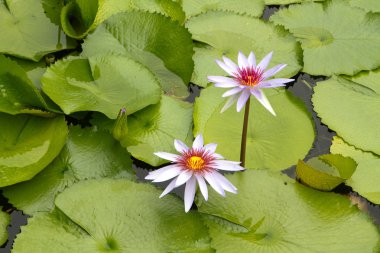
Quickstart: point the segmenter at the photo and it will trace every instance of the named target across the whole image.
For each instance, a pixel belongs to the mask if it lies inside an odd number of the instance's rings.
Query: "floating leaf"
[[[184,27],[164,16],[157,14],[136,11],[118,14],[109,19],[96,29],[92,35],[88,36],[83,45],[83,51],[82,55],[86,56],[115,54],[129,56],[142,64],[155,74],[164,91],[169,95],[184,97],[188,96],[187,85],[190,80],[194,64],[192,59],[193,51],[193,45],[190,34]]]
[[[45,54],[58,51],[69,48],[73,48],[76,46],[74,41],[67,38],[57,25],[53,24],[45,15],[40,0],[25,0],[25,1],[9,0],[0,2],[0,29],[2,32],[2,38],[0,42],[0,53],[4,53],[37,61],[41,59]]]
[[[351,6],[352,6],[364,9],[365,11],[370,12],[379,13],[380,11],[380,1],[376,0],[350,0],[349,2]]]
[[[297,165],[296,170],[297,177],[304,183],[316,189],[326,191],[330,191],[340,184],[346,180],[350,178],[355,171],[357,164],[352,158],[336,154],[327,154],[312,158],[306,162],[300,160]]]
[[[197,252],[201,253],[211,252],[207,230],[197,212],[184,213],[182,201],[173,196],[166,196],[164,200],[158,198],[161,192],[150,185],[133,183],[127,180],[116,180],[104,179],[97,181],[87,181],[76,184],[58,196],[55,202],[57,206],[65,215],[57,210],[54,214],[42,213],[37,214],[28,221],[28,225],[22,228],[22,233],[16,238],[13,253],[34,252],[38,253],[63,252],[146,252],[156,253],[167,252]]]
[[[184,21],[184,14],[180,5],[174,1],[170,0],[146,0],[142,1],[130,0],[72,0],[62,8],[61,21],[65,33],[74,38],[81,39],[107,19],[116,14],[127,11],[136,10],[142,10],[152,12],[157,12],[171,17],[181,23]]]
[[[242,174],[227,175],[228,179],[239,188],[239,194],[225,198],[210,190],[209,201],[205,202],[199,197],[199,211],[205,214],[206,222],[210,229],[211,246],[221,253],[228,252],[294,253],[317,252],[374,252],[378,251],[379,234],[378,230],[368,217],[349,201],[346,197],[333,193],[320,192],[304,186],[283,175],[276,175],[267,171],[248,170]]]
[[[228,11],[232,11],[241,14],[247,14],[251,16],[258,17],[262,15],[265,5],[263,0],[257,0],[253,1],[247,0],[210,0],[206,1],[198,0],[183,0],[182,3],[183,8],[186,14],[186,17],[189,18],[208,11],[215,10]]]
[[[47,70],[42,79],[43,86],[43,90],[53,101],[59,105],[66,114],[81,111],[98,111],[103,113],[110,118],[116,118],[120,109],[125,108],[128,113],[132,113],[141,109],[147,106],[158,102],[161,94],[159,85],[152,73],[140,64],[129,58],[120,56],[99,56],[87,58],[79,57],[71,57],[65,60],[57,62]]]
[[[40,211],[50,211],[54,206],[54,199],[57,194],[67,187],[78,181],[82,180],[107,177],[121,177],[134,179],[132,168],[132,162],[129,155],[110,134],[104,131],[97,131],[93,129],[75,127],[71,127],[66,145],[58,157],[46,168],[32,179],[28,181],[10,187],[4,188],[3,193],[13,205],[25,213],[30,214]]]
[[[166,96],[162,96],[161,102],[159,104],[150,106],[128,117],[128,135],[121,140],[121,144],[136,158],[154,166],[160,165],[166,161],[154,155],[154,152],[161,151],[174,153],[176,152],[173,146],[174,139],[178,139],[189,144],[192,139],[191,128],[192,130],[192,118],[193,108],[191,104]]]
[[[31,179],[34,176],[49,164],[59,153],[64,145],[67,134],[67,127],[63,116],[50,119],[24,115],[13,116],[0,113],[0,187],[6,186]]]
[[[251,109],[248,127],[247,140],[246,168],[267,168],[275,170],[283,170],[296,163],[299,159],[303,159],[310,149],[312,145],[315,135],[311,116],[307,111],[304,104],[284,89],[280,90],[275,90],[271,89],[265,91],[277,115],[275,118],[255,99],[251,98]],[[225,113],[220,113],[221,108],[225,105],[225,99],[221,97],[224,90],[219,88],[211,87],[202,90],[201,97],[196,100],[194,111],[194,134],[203,133],[206,143],[218,143],[218,152],[224,156],[229,160],[239,160],[242,126],[244,113],[237,113],[235,108],[229,109]]]
[[[380,98],[379,93],[380,89],[374,90],[369,86],[365,86],[365,83],[362,84],[351,82],[341,78],[333,78],[326,81],[319,82],[314,89],[314,94],[312,98],[314,109],[324,124],[325,124],[348,142],[364,150],[380,154],[380,133],[375,126],[380,125],[380,111],[377,109],[380,108]]]
[[[225,75],[225,72],[215,63],[215,59],[219,59],[224,55],[236,60],[239,50],[248,55],[250,51],[254,51],[257,59],[261,59],[270,52],[274,52],[270,66],[285,63],[289,65],[276,76],[279,77],[289,77],[294,75],[301,69],[299,57],[301,53],[299,46],[293,37],[286,31],[282,29],[273,27],[274,25],[252,17],[239,15],[231,12],[215,11],[211,11],[192,18],[188,21],[187,26],[192,35],[194,40],[210,45],[196,47],[194,56],[195,66],[192,82],[198,85],[206,87],[208,82],[207,75]]]
[[[264,0],[266,5],[286,5],[295,3],[312,2],[321,2],[326,0]]]
[[[299,5],[293,5],[286,9],[282,9],[272,16],[270,20],[276,24],[284,26],[287,29],[300,41],[304,52],[304,67],[303,71],[313,75],[322,75],[329,76],[335,74],[343,74],[352,75],[362,70],[368,70],[376,68],[380,65],[380,28],[380,16],[369,16],[362,10],[350,7],[346,1],[328,1],[325,5],[317,3],[306,3]]]
[[[2,207],[0,205],[0,246],[2,245],[7,241],[8,237],[8,233],[6,229],[10,222],[10,217],[8,213],[1,211]]]

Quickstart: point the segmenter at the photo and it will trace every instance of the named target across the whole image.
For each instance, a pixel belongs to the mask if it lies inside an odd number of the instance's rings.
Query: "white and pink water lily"
[[[250,52],[248,59],[241,51],[238,54],[238,66],[230,59],[223,56],[223,61],[216,60],[217,64],[224,70],[227,72],[230,77],[220,76],[208,76],[209,82],[214,82],[215,87],[228,88],[233,88],[221,95],[224,97],[230,97],[221,111],[222,112],[228,109],[231,105],[237,101],[237,111],[240,112],[252,94],[268,111],[269,111],[274,115],[276,115],[272,107],[264,93],[261,89],[266,88],[271,88],[283,86],[287,83],[294,81],[294,79],[278,78],[272,79],[268,79],[276,74],[288,65],[286,64],[280,64],[265,71],[271,60],[273,52],[271,52],[262,59],[260,63],[256,65],[256,59],[254,53]]]
[[[190,210],[193,203],[198,183],[201,194],[207,202],[208,199],[208,190],[206,180],[214,190],[221,195],[225,197],[225,191],[237,194],[237,188],[228,181],[218,170],[231,171],[241,171],[245,169],[240,166],[240,162],[224,160],[220,154],[216,153],[217,144],[212,143],[204,145],[202,135],[198,135],[194,141],[192,147],[187,147],[184,143],[179,140],[174,140],[174,147],[181,154],[175,154],[164,152],[156,152],[155,155],[167,160],[171,161],[172,164],[151,172],[144,178],[156,182],[161,182],[173,179],[160,196],[160,198],[171,192],[175,188],[185,184],[184,202],[186,213]]]

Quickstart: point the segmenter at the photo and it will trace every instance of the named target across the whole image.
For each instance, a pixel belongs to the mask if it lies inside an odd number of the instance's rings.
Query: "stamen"
[[[191,157],[187,159],[187,164],[186,162],[187,167],[193,170],[199,170],[204,168],[205,162],[201,157],[197,156],[191,156]]]
[[[235,79],[241,84],[247,86],[254,86],[259,83],[263,79],[262,74],[263,76],[263,71],[259,69],[252,68],[248,67],[250,68],[245,68],[239,69]]]

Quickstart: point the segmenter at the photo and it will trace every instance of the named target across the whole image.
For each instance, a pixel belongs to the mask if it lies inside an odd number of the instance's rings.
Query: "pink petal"
[[[246,88],[241,94],[237,102],[237,112],[240,112],[241,110],[244,106],[249,98],[251,94],[250,89],[248,88]]]
[[[181,173],[181,168],[178,166],[172,166],[161,173],[152,181],[155,182],[161,182],[166,181],[173,178],[177,176]]]
[[[287,64],[282,64],[278,65],[270,69],[265,72],[264,71],[263,78],[264,79],[266,79],[272,76],[273,76],[287,66]]]
[[[169,165],[164,167],[157,170],[156,170],[149,172],[149,174],[144,178],[147,180],[152,180],[156,179],[159,175],[167,170],[168,170],[174,167],[177,167],[177,165],[173,164],[174,165]]]
[[[255,68],[256,66],[256,60],[254,52],[251,51],[249,55],[248,60],[249,66]]]
[[[176,139],[175,138],[174,143],[175,148],[178,152],[183,153],[189,150],[189,149],[186,144],[185,144],[181,141]]]
[[[222,95],[222,97],[227,97],[233,95],[242,91],[243,90],[245,89],[241,87],[236,87],[234,88],[230,90],[229,90]]]
[[[230,97],[227,101],[223,108],[221,109],[221,113],[222,113],[228,109],[238,98],[240,94],[235,94],[235,95]]]
[[[197,174],[195,174],[196,179],[197,179],[200,190],[203,196],[206,201],[208,200],[208,191],[206,183],[204,179],[201,175]]]
[[[190,209],[194,200],[196,187],[196,181],[194,177],[191,177],[189,181],[186,184],[184,195],[185,211],[186,212],[188,212]]]
[[[213,189],[218,193],[223,196],[225,196],[225,193],[223,189],[220,185],[214,178],[212,174],[213,173],[205,173],[204,177]]]
[[[294,81],[294,79],[291,79],[280,78],[276,79],[266,80],[261,82],[257,85],[255,86],[258,88],[273,88],[277,87],[286,86],[285,83],[288,83]]]
[[[214,83],[215,88],[216,87],[223,88],[231,88],[239,86],[239,84],[237,83]]]
[[[239,51],[238,56],[238,64],[240,69],[244,68],[248,68],[249,64],[248,65],[248,61],[246,57],[243,53]]]
[[[213,143],[210,143],[204,146],[204,148],[205,150],[212,154],[214,153],[217,147],[217,144]]]
[[[175,154],[164,152],[155,152],[154,154],[157,156],[166,160],[173,161],[177,161],[180,157],[180,156]]]
[[[238,83],[235,80],[229,77],[219,76],[208,76],[208,80],[209,82],[220,83],[224,83],[233,82]]]
[[[187,182],[193,174],[192,171],[185,170],[183,171],[179,174],[179,175],[176,180],[175,186],[177,187]]]
[[[257,69],[264,70],[267,68],[271,60],[273,52],[271,52],[263,58],[261,62],[257,65]]]
[[[160,198],[161,198],[166,195],[175,188],[175,186],[176,180],[172,180],[165,189],[159,197]]]
[[[235,76],[235,73],[237,73],[239,68],[238,67],[232,60],[227,57],[224,56],[222,57],[226,65],[232,70],[233,74],[233,75],[230,76]]]
[[[195,149],[201,149],[203,146],[203,138],[201,134],[200,134],[198,135],[197,135],[193,143],[192,148]]]
[[[240,162],[236,162],[224,160],[216,160],[212,162],[216,165],[216,169],[218,170],[231,171],[239,171],[246,170],[238,164],[240,164]]]
[[[277,116],[276,115],[273,109],[264,93],[259,89],[252,89],[251,92],[263,106],[275,116]]]
[[[218,60],[216,60],[216,63],[225,71],[231,76],[234,76],[234,73],[235,69],[232,69],[224,63]]]
[[[237,188],[222,175],[220,173],[216,172],[214,172],[213,175],[216,180],[218,180],[219,184],[221,185],[223,189],[229,192],[237,194]]]

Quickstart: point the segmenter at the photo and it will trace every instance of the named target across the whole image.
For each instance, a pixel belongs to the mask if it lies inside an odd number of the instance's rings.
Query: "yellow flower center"
[[[187,161],[187,167],[193,170],[198,170],[203,169],[205,162],[201,157],[197,156],[191,156]]]

